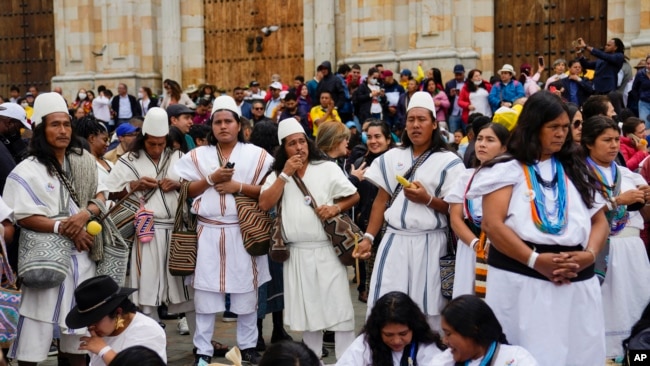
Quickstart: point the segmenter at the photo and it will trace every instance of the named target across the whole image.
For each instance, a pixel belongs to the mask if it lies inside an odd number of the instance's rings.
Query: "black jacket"
[[[371,115],[372,98],[370,95],[371,91],[367,83],[363,82],[355,91],[352,97],[355,113],[361,123],[365,122]],[[379,102],[383,111],[383,109],[388,107],[388,103],[385,96],[379,96]]]
[[[131,118],[138,117],[142,115],[142,111],[140,105],[137,100],[135,96],[131,95],[128,95],[129,101],[130,102],[132,115]],[[115,114],[115,119],[119,118],[119,105],[120,95],[118,94],[113,97],[111,101],[111,107]],[[150,103],[150,108],[157,106]]]
[[[330,93],[335,104],[338,110],[343,110],[346,102],[344,86],[341,81],[336,75],[332,73],[332,69],[330,61],[326,61],[322,63],[329,71],[328,75],[326,76],[318,83],[316,91],[315,100],[312,100],[313,105],[320,105],[320,95],[324,90]]]
[[[577,85],[577,105],[581,106],[588,97],[593,94],[594,91],[591,83],[588,79],[584,78],[579,82],[572,80],[568,77],[559,80],[563,84],[564,91],[562,94],[562,98],[569,102],[574,102],[570,100],[570,89],[571,85]]]

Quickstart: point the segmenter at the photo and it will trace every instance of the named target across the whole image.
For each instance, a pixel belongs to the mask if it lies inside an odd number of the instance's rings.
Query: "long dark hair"
[[[262,121],[254,125],[249,141],[251,143],[266,150],[269,154],[274,155],[279,145],[277,137],[277,125],[271,121]]]
[[[166,362],[154,351],[147,347],[143,346],[132,346],[118,352],[116,356],[111,363],[121,366],[166,366]]]
[[[174,143],[178,143],[180,148],[179,148],[181,152],[186,153],[190,150],[189,149],[187,142],[185,138],[185,134],[178,128],[174,126],[170,126],[169,128],[169,132],[168,136],[172,139],[172,144],[168,146],[173,149]]]
[[[28,155],[36,158],[38,162],[42,164],[46,167],[49,174],[54,174],[55,170],[62,174],[63,169],[56,157],[53,148],[47,141],[45,134],[45,128],[47,124],[47,115],[42,118],[42,122],[33,128],[33,134],[29,144]],[[83,155],[83,145],[80,139],[77,137],[73,128],[70,142],[65,151],[66,155],[73,153],[79,155]]]
[[[601,115],[596,115],[598,116],[593,116],[583,122],[582,132],[581,139],[581,145],[583,149],[585,156],[589,156],[589,150],[587,145],[593,146],[596,140],[604,131],[608,129],[612,129],[618,132],[618,127],[616,122],[609,118]]]
[[[365,339],[369,346],[372,354],[372,362],[373,366],[391,366],[393,365],[391,348],[382,341],[382,330],[387,324],[394,323],[407,326],[412,332],[412,342],[427,344],[435,343],[440,350],[446,349],[445,348],[438,333],[436,333],[432,330],[427,322],[426,317],[414,301],[407,295],[401,292],[396,291],[387,293],[378,299],[366,321],[361,333],[365,335]]]
[[[486,302],[474,295],[462,295],[451,300],[442,311],[441,315],[445,322],[450,326],[458,333],[464,337],[472,339],[479,345],[485,347],[489,347],[492,342],[497,342],[503,344],[508,344],[506,336],[503,332],[502,327],[491,308],[487,304]]]
[[[244,135],[244,129],[241,124],[241,120],[239,116],[235,112],[225,109],[220,109],[215,111],[211,115],[209,120],[209,124],[212,132],[208,135],[207,140],[208,144],[216,146],[218,142],[216,138],[212,129],[213,119],[214,114],[221,111],[227,111],[231,113],[233,117],[240,126],[241,127],[238,133],[237,138],[238,142],[246,143]]]
[[[490,122],[480,126],[478,130],[475,134],[475,140],[477,140],[479,132],[483,130],[488,128],[492,130],[498,139],[502,146],[507,146],[508,141],[510,137],[510,133],[507,128],[502,125],[497,123]],[[479,165],[486,162],[480,162],[475,155],[471,165],[475,167],[481,166]]]
[[[163,80],[163,85],[168,85],[170,89],[170,97],[178,101],[181,98],[182,90],[179,84],[174,80],[168,79]]]
[[[429,148],[433,153],[443,151],[450,151],[449,147],[443,138],[438,125],[434,131],[433,129],[431,141]],[[406,129],[402,133],[402,148],[408,148],[412,146],[412,142],[409,138]],[[437,123],[435,116],[432,111],[428,111],[429,115],[432,119],[432,122]],[[408,111],[407,113],[407,119],[408,117]]]
[[[285,148],[286,138],[282,140],[282,144],[277,148],[275,155],[275,160],[271,168],[275,172],[279,175],[284,167],[286,162],[289,158]],[[308,138],[305,134],[305,138],[308,146],[308,162],[314,162],[324,160],[323,155],[317,147],[314,141]]]
[[[366,131],[371,127],[379,127],[383,136],[387,139],[388,143],[388,150],[395,146],[395,144],[391,134],[390,127],[383,121],[378,119],[372,118],[368,118],[364,123],[368,123]],[[368,156],[372,154],[369,149],[364,156]]]
[[[579,111],[580,111],[580,107],[573,103],[566,103],[569,120],[570,120],[572,124],[575,114]]]
[[[541,145],[539,134],[545,124],[557,118],[564,113],[569,114],[566,106],[559,97],[548,91],[541,91],[532,95],[525,104],[508,144],[508,151],[515,159],[529,165],[535,164],[541,157]],[[560,151],[554,154],[555,158],[560,161],[569,177],[579,193],[585,205],[589,208],[593,207],[596,178],[587,167],[580,151],[568,133]]]
[[[146,140],[151,136],[149,135],[144,135],[140,132],[129,148],[130,158],[137,159],[140,157],[140,152],[145,151],[145,144]],[[169,133],[166,137],[166,147],[164,151],[171,152],[173,145],[173,140]]]
[[[469,71],[465,84],[466,85],[467,85],[468,90],[470,93],[478,90],[478,88],[482,88],[486,89],[484,82],[482,81],[478,86],[474,84],[472,79],[473,77],[476,73],[480,73],[482,76],[482,71],[478,69],[473,69]]]
[[[629,118],[625,119],[622,125],[622,131],[623,135],[627,136],[629,134],[634,134],[639,124],[644,124],[644,121],[639,118],[635,117],[627,117]]]
[[[582,108],[583,120],[585,120],[592,116],[599,115],[607,115],[608,109],[607,103],[611,101],[609,97],[605,95],[592,95],[583,103]]]
[[[303,343],[300,343],[292,341],[282,341],[273,344],[265,351],[258,365],[259,366],[320,366],[321,362],[314,352]]]

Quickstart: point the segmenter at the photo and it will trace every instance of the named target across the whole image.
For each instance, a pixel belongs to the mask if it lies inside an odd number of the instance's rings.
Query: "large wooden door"
[[[10,86],[17,85],[23,95],[31,85],[36,85],[40,90],[50,90],[50,82],[55,73],[54,21],[53,10],[53,0],[2,0],[0,11],[0,95],[8,98]]]
[[[552,67],[553,61],[558,58],[563,58],[568,61],[575,58],[575,52],[570,43],[579,37],[583,37],[591,46],[602,47],[607,41],[606,25],[607,17],[607,2],[602,0],[543,0],[529,1],[499,0],[495,2],[495,40],[494,71],[499,70],[504,63],[512,64],[517,72],[522,63],[528,63],[536,70],[537,56],[544,56],[546,68]]]
[[[303,75],[304,67],[303,0],[204,0],[205,28],[206,80],[221,89],[225,89],[230,93],[234,87],[247,85],[253,80],[259,81],[264,89],[269,84],[272,74],[280,74],[284,84],[290,84],[295,75]],[[278,30],[266,36],[261,30],[270,26],[279,26]]]

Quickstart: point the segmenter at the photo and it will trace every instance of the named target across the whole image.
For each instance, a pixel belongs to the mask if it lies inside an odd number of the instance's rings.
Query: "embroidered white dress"
[[[448,224],[447,216],[421,204],[409,201],[402,190],[390,208],[385,211],[384,218],[389,224],[378,250],[369,288],[368,315],[377,299],[386,293],[393,291],[400,291],[408,294],[427,316],[438,316],[446,302],[441,294],[441,284],[439,270],[439,259],[447,253],[446,245]],[[428,193],[440,198],[447,196],[465,168],[458,156],[451,152],[439,152],[431,155],[416,171],[415,176],[409,180],[422,182]],[[395,175],[404,175],[414,162],[412,150],[396,148],[388,151],[374,160],[364,177],[380,188],[392,195],[398,184]]]
[[[616,235],[610,236],[610,242],[607,272],[603,283],[601,287],[605,320],[607,358],[615,358],[623,355],[622,341],[629,337],[632,326],[640,319],[643,311],[650,301],[650,266],[643,241],[640,236],[640,232],[644,227],[643,219],[639,211],[629,212],[629,219],[624,229]],[[642,176],[624,167],[618,167],[622,177],[622,192],[634,189],[639,185],[647,184]],[[608,181],[612,183],[611,169],[601,169]]]
[[[191,210],[198,215],[198,240],[197,263],[192,286],[198,290],[216,293],[248,293],[254,291],[261,285],[270,280],[267,256],[254,257],[248,254],[243,245],[234,194],[220,194],[213,188],[208,188],[205,192],[195,198]],[[264,150],[254,145],[245,143],[237,143],[228,160],[235,163],[234,173],[232,180],[250,184],[261,184],[274,159]],[[175,172],[183,179],[190,181],[197,181],[212,173],[220,166],[216,145],[198,147],[187,154],[174,166]],[[212,313],[217,311],[208,311],[209,304],[196,303],[198,313]]]
[[[56,177],[48,174],[46,167],[40,163],[33,157],[29,157],[20,163],[8,176],[4,191],[3,198],[7,205],[13,209],[16,221],[33,216],[58,217],[70,216],[79,212],[78,207],[70,197],[69,193]],[[73,246],[71,250],[70,266],[66,277],[61,285],[53,288],[45,289],[36,289],[22,285],[22,298],[19,315],[46,323],[58,324],[64,334],[85,334],[86,328],[76,330],[68,329],[65,323],[65,317],[74,305],[74,291],[80,283],[95,276],[95,263],[91,260],[87,251],[80,252]]]
[[[354,331],[354,314],[349,289],[346,267],[341,264],[330,241],[313,209],[294,181],[290,179],[285,185],[281,205],[283,236],[291,254],[283,267],[285,298],[284,322],[294,331],[316,331],[325,329],[335,331]],[[339,167],[333,162],[325,161],[309,164],[302,179],[318,205],[333,205],[335,199],[351,196],[357,189],[352,185]],[[262,190],[269,188],[278,177],[273,171],[267,178]]]
[[[557,285],[551,282],[488,266],[486,302],[490,305],[502,326],[509,342],[520,345],[528,350],[541,365],[602,365],[605,358],[605,345],[603,311],[599,280],[595,277],[566,285]],[[508,186],[513,188],[505,224],[523,240],[535,243],[540,246],[546,244],[570,246],[586,245],[591,231],[591,217],[604,206],[601,198],[591,210],[585,206],[577,190],[569,179],[567,186],[568,194],[567,202],[568,206],[567,225],[561,233],[556,235],[541,232],[536,228],[531,215],[530,195],[521,163],[514,160],[483,169],[478,172],[467,195],[470,200]],[[552,180],[551,158],[538,164],[542,178],[548,181]]]
[[[153,241],[146,243],[142,243],[135,237],[132,250],[130,275],[131,287],[139,289],[132,296],[134,303],[143,306],[152,306],[156,307],[162,304],[178,305],[183,304],[180,311],[188,311],[192,309],[190,301],[193,297],[183,282],[183,277],[173,276],[169,273],[167,264],[168,260],[169,247],[177,205],[178,191],[163,192],[159,188],[144,205],[146,209],[153,211],[155,232]],[[172,168],[182,155],[181,151],[172,151],[167,148],[156,164],[144,151],[140,151],[137,158],[131,153],[127,153],[120,158],[105,181],[106,185],[111,192],[118,192],[124,189],[130,190],[130,182],[143,177],[150,177],[159,180],[163,177],[178,181],[179,177]],[[138,199],[146,194],[143,190],[134,193],[133,197]],[[165,168],[164,163],[167,158],[168,162],[166,173],[161,173]]]
[[[337,361],[336,366],[364,366],[373,364],[371,350],[365,338],[366,334],[360,334],[348,348],[340,359]],[[417,353],[414,364],[426,366],[430,364],[434,357],[442,352],[435,343],[429,344],[425,344],[419,343]],[[410,352],[410,346],[406,346],[404,350],[400,352],[392,352],[393,366],[399,366],[404,352]]]
[[[453,292],[452,298],[467,294],[473,295],[475,291],[476,252],[469,247],[469,243],[465,243],[459,239],[457,245]],[[475,169],[467,169],[459,178],[457,183],[451,190],[449,194],[445,197],[445,201],[451,204],[454,203],[463,204],[465,199],[465,191],[469,180],[474,173]],[[472,200],[472,215],[478,217],[482,216],[481,197]],[[463,209],[465,220],[467,218]]]
[[[510,345],[500,345],[496,358],[489,365],[500,366],[536,366],[540,365],[528,351],[522,347]],[[443,352],[435,356],[432,361],[428,366],[452,366],[457,365],[449,348]],[[479,366],[483,360],[484,356],[469,362],[468,366]]]

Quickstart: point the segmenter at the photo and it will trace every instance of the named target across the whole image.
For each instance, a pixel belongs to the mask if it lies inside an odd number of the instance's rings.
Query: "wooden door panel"
[[[229,92],[236,86],[248,85],[252,80],[257,80],[266,88],[272,74],[280,74],[284,83],[289,84],[295,75],[302,74],[304,69],[303,60],[304,37],[303,24],[303,0],[235,0],[227,1],[205,0],[205,28],[206,80]],[[261,32],[261,28],[276,25],[280,27],[278,31],[266,36]],[[260,44],[261,50],[257,51]]]

